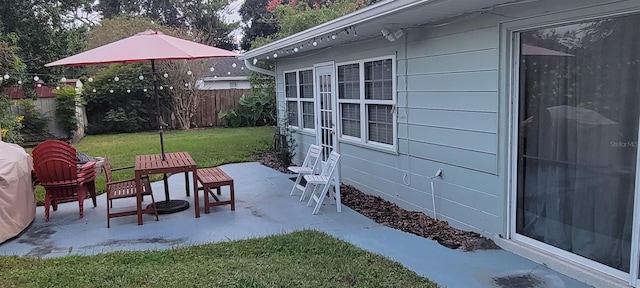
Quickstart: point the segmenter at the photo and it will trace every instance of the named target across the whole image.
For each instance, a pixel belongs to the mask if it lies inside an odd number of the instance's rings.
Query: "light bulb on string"
[[[89,77],[88,80],[89,82],[93,82],[94,79],[91,77]]]
[[[144,80],[144,76],[141,74],[140,76],[139,74],[139,78],[138,76],[139,80]]]
[[[293,51],[296,52],[300,51],[299,50],[296,46]]]
[[[6,80],[8,80],[10,77],[8,73],[6,74],[2,77]]]
[[[276,54],[275,52],[273,55],[273,58],[277,58],[278,56],[277,52]]]
[[[96,91],[95,87],[92,91],[94,94]]]
[[[269,60],[270,58],[270,56],[266,56],[266,59]]]
[[[56,90],[60,90],[60,86],[56,86]]]
[[[246,68],[242,67],[241,66],[241,70],[244,70]]]
[[[112,89],[111,88],[110,93],[114,93],[114,90]]]
[[[231,75],[231,72],[227,72],[228,75]]]
[[[36,74],[36,76],[34,76],[33,80],[37,82],[38,80],[39,82],[39,78]]]
[[[192,71],[190,70],[189,70],[185,73],[187,73],[187,75],[191,76],[192,75]]]
[[[337,37],[334,33],[331,37],[331,39],[336,39]]]
[[[315,46],[317,46],[319,44],[315,41],[313,41],[312,45]]]
[[[184,86],[187,87],[190,85],[187,83],[185,83]]]
[[[168,78],[168,73],[164,73],[163,76],[164,78]]]
[[[163,90],[163,86],[159,86],[159,89],[162,90]]]
[[[256,64],[258,60],[255,58],[253,60],[253,64]]]
[[[42,84],[38,83],[37,86],[38,87],[42,87]]]
[[[22,83],[22,80],[19,80],[17,83],[20,85],[22,85],[23,81]]]
[[[65,82],[68,80],[64,77],[63,76],[60,80],[60,82]]]
[[[232,63],[232,67],[236,68],[235,67],[238,65],[236,63]]]
[[[130,93],[132,91],[129,89],[127,89],[127,93]]]
[[[144,87],[143,92],[147,92],[147,88],[145,88]]]
[[[209,71],[210,70],[212,72],[216,71],[215,70],[215,68],[214,67],[210,67]]]
[[[172,90],[173,90],[173,86],[170,86],[169,89]]]
[[[114,81],[118,82],[120,80],[118,76],[115,76],[114,79]]]

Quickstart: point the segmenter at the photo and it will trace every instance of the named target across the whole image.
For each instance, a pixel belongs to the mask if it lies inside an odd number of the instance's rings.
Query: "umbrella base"
[[[186,210],[189,208],[189,202],[184,200],[170,200],[168,201],[162,201],[156,202],[157,213],[160,214],[169,214],[178,212]],[[147,207],[150,208],[151,204]]]

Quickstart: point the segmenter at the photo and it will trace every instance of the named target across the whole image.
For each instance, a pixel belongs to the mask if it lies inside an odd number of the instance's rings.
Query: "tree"
[[[237,23],[225,23],[220,17],[220,12],[224,10],[228,5],[228,1],[224,0],[187,0],[183,1],[165,0],[139,0],[131,1],[103,0],[96,6],[97,10],[101,12],[106,19],[121,17],[144,17],[149,19],[162,26],[180,29],[186,29],[189,31],[201,31],[205,33],[202,43],[230,50],[235,50],[236,46],[230,34],[238,25]]]
[[[86,4],[89,0],[69,0],[52,2],[45,0],[25,0],[21,1],[7,0],[0,0],[0,24],[0,34],[15,40],[15,45],[20,48],[17,53],[24,63],[26,72],[35,73],[45,73],[53,71],[57,74],[61,74],[62,68],[44,68],[44,64],[57,60],[61,56],[79,52],[82,45],[75,40],[83,38],[77,36],[86,32],[86,28],[79,28],[71,26],[72,17],[67,17],[71,10],[75,10],[78,6]]]
[[[239,11],[243,22],[245,23],[244,34],[241,44],[241,49],[248,50],[251,48],[251,44],[257,37],[266,38],[274,34],[278,31],[278,27],[276,23],[272,21],[273,15],[266,9],[267,7],[268,0],[245,0]]]

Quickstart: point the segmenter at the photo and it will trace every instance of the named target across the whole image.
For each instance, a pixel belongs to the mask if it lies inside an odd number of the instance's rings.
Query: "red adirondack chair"
[[[49,210],[51,206],[56,212],[58,203],[73,201],[78,200],[80,218],[83,218],[83,206],[86,195],[89,193],[93,201],[94,208],[96,205],[95,179],[96,175],[95,162],[89,162],[81,166],[77,165],[76,149],[72,146],[62,141],[56,140],[48,140],[41,143],[33,149],[32,153],[34,166],[34,171],[38,179],[38,184],[44,187],[46,191],[45,200],[45,220],[49,222]]]

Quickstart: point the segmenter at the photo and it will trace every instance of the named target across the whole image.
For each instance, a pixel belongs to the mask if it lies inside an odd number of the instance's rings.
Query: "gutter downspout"
[[[251,71],[267,75],[274,77],[276,77],[276,72],[274,71],[268,70],[258,67],[254,66],[250,63],[249,59],[244,59],[244,65]]]

